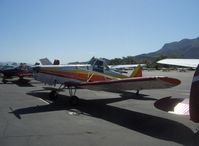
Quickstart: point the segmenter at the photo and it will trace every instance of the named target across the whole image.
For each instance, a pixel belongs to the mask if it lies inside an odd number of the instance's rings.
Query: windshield
[[[93,67],[93,71],[101,72],[105,72],[104,71],[109,69],[107,65],[104,60],[95,58],[92,58],[90,62]]]

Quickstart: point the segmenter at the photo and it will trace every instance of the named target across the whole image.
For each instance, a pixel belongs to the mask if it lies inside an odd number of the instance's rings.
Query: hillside
[[[178,42],[173,42],[165,44],[161,49],[155,52],[150,53],[146,54],[142,54],[140,55],[134,56],[136,61],[147,60],[153,60],[159,58],[192,58],[199,59],[199,37],[195,39],[184,39]]]

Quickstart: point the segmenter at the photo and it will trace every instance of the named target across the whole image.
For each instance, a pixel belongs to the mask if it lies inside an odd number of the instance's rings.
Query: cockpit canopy
[[[105,61],[103,59],[99,59],[94,57],[89,61],[89,65],[90,63],[93,69],[93,71],[102,72],[103,73],[105,71],[109,70],[109,68]]]

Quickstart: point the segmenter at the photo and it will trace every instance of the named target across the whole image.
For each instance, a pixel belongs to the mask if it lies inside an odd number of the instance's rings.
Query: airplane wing
[[[199,63],[199,59],[164,59],[157,62],[157,63],[161,64],[174,65],[178,66],[189,67],[196,68],[197,67]]]
[[[152,89],[160,89],[172,87],[176,86],[180,84],[180,80],[168,77],[160,76],[158,77],[144,77],[130,78],[114,80],[99,81],[91,82],[85,82],[81,83],[78,85],[79,87],[88,89],[93,90],[104,91],[115,92],[119,92],[129,90],[133,90]]]

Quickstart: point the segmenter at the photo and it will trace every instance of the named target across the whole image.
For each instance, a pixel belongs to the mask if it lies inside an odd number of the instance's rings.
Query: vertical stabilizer
[[[191,120],[195,122],[199,122],[199,64],[195,72],[192,82],[190,96],[190,100],[189,105],[190,103],[189,107],[190,115]]]
[[[134,68],[134,70],[130,76],[131,77],[142,77],[142,69],[141,65],[138,65],[138,66]]]
[[[48,58],[44,58],[40,59],[41,64],[44,65],[52,65],[52,61],[51,63]]]

